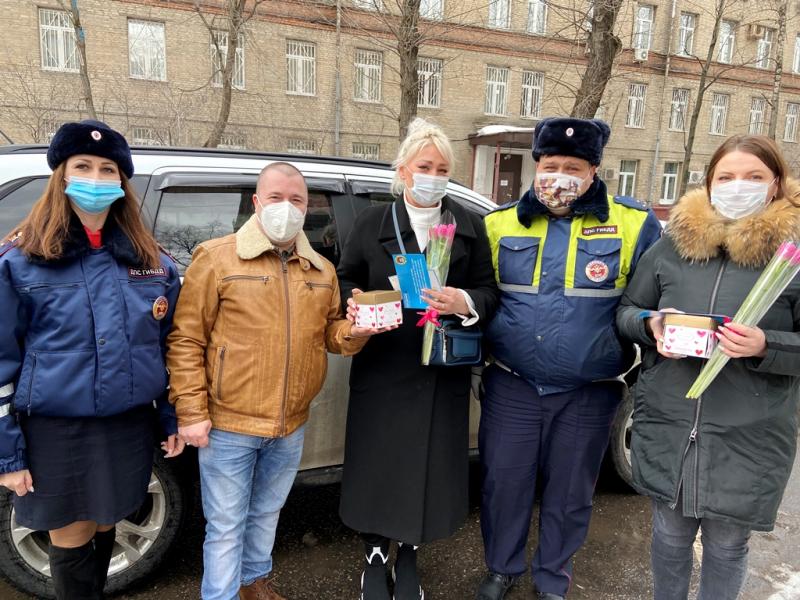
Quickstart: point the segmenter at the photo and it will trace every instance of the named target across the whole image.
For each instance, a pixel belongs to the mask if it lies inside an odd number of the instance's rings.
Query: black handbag
[[[440,326],[435,328],[431,355],[429,365],[436,366],[474,366],[483,364],[482,353],[482,332],[477,325],[463,327],[457,319],[445,318],[440,318]]]
[[[435,327],[429,366],[474,366],[483,364],[482,349],[482,333],[478,325],[462,326],[460,319],[449,317],[439,317],[439,325]],[[404,244],[401,237],[396,214],[396,204],[392,203],[392,214],[396,236],[401,253],[406,253]]]

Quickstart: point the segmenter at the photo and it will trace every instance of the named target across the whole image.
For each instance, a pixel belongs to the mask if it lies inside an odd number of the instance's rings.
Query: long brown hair
[[[42,196],[37,201],[26,218],[12,231],[12,235],[20,234],[18,247],[27,256],[37,256],[47,260],[59,259],[62,255],[73,212],[69,199],[66,195],[64,182],[66,166],[66,161],[55,169]],[[120,172],[122,186],[125,196],[111,205],[108,219],[113,219],[117,225],[130,240],[142,266],[156,269],[160,263],[160,251],[156,241],[144,225],[139,215],[138,201],[135,192],[126,176]]]
[[[753,155],[766,165],[776,176],[778,187],[775,199],[786,198],[795,206],[800,206],[800,200],[795,196],[790,196],[787,186],[787,178],[790,174],[788,166],[780,150],[771,138],[761,135],[736,135],[730,137],[721,144],[714,153],[709,164],[706,180],[706,191],[711,197],[711,186],[715,170],[720,160],[729,153],[736,151],[744,152]]]

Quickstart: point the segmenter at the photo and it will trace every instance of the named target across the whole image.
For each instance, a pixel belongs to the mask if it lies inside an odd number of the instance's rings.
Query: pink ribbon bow
[[[438,321],[439,313],[436,309],[429,308],[424,312],[418,312],[417,314],[423,317],[417,321],[416,327],[420,327],[424,326],[428,322],[432,323],[435,327],[441,327],[441,323]]]

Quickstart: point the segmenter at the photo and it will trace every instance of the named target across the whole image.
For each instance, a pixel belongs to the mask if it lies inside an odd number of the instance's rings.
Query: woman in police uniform
[[[138,204],[129,181],[134,173],[130,150],[124,137],[99,121],[64,124],[54,136],[46,157],[53,172],[45,192],[19,227],[0,248],[0,484],[15,492],[16,519],[22,526],[50,532],[50,565],[57,599],[101,599],[114,542],[114,524],[137,509],[145,497],[152,467],[154,404],[157,399],[161,423],[169,438],[162,445],[168,457],[182,452],[173,409],[166,400],[167,375],[164,363],[164,346],[180,284],[175,264],[163,254],[139,218]]]

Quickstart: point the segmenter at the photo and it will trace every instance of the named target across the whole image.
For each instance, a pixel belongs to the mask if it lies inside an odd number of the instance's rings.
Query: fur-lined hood
[[[800,239],[800,209],[785,198],[775,199],[763,210],[753,215],[737,220],[729,220],[713,209],[705,187],[688,192],[672,210],[666,232],[673,241],[679,255],[688,261],[706,261],[726,251],[732,261],[745,268],[760,268],[767,264],[783,241],[790,239]],[[786,184],[789,197],[800,199],[800,181],[789,179]]]

